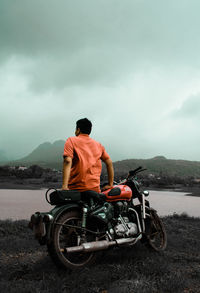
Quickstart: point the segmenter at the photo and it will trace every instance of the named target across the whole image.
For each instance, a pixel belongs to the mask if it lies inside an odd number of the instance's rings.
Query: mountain
[[[21,159],[28,162],[40,161],[49,162],[55,162],[61,159],[62,159],[62,154],[64,147],[65,140],[59,140],[57,141],[55,141],[52,145],[50,142],[46,142],[42,144],[41,144],[27,156]]]
[[[199,161],[177,160],[168,159],[162,156],[158,156],[151,159],[132,159],[120,161],[115,162],[114,165],[116,171],[119,172],[128,173],[129,170],[136,168],[139,166],[142,166],[147,169],[147,171],[150,175],[150,173],[158,175],[180,176],[183,177],[191,176],[198,177],[200,178],[200,163]]]
[[[21,159],[12,162],[12,166],[14,164],[21,164],[27,166],[34,164],[37,164],[43,167],[48,168],[48,167],[52,168],[61,169],[62,167],[62,157],[65,141],[63,140],[58,140],[53,143],[47,142],[41,144],[35,149],[27,156]]]
[[[127,174],[129,170],[142,166],[147,169],[147,172],[152,174],[161,175],[180,176],[184,177],[188,176],[192,176],[200,178],[200,161],[174,160],[168,159],[163,156],[157,156],[150,159],[130,159],[119,161],[114,162],[115,174],[121,175]],[[47,142],[41,144],[35,149],[27,156],[19,160],[6,163],[12,165],[20,165],[29,166],[35,164],[39,165],[45,168],[54,168],[62,171],[62,163],[63,159],[62,157],[65,140],[58,140],[53,143]],[[103,170],[105,171],[105,167]]]

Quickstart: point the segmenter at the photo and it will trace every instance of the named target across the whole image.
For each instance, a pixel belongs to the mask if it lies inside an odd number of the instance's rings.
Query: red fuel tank
[[[116,185],[111,189],[109,189],[101,193],[105,194],[108,202],[112,202],[121,200],[125,200],[130,201],[132,196],[132,191],[130,187],[126,185]]]

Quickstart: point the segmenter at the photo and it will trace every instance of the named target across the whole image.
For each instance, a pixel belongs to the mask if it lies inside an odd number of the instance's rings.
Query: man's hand
[[[103,188],[102,186],[102,191],[104,191],[112,188],[114,186],[112,185],[107,184],[107,186],[106,184]]]
[[[64,190],[69,190],[68,186],[64,186],[64,184],[61,189]]]

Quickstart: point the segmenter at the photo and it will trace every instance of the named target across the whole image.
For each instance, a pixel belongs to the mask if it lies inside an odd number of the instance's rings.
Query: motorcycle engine
[[[136,235],[138,233],[138,229],[136,224],[128,221],[130,220],[126,217],[119,216],[118,220],[118,224],[114,227],[114,230],[117,236],[122,237],[128,237]]]

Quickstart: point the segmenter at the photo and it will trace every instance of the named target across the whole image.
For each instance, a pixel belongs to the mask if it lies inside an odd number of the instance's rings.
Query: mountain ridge
[[[122,174],[128,173],[128,171],[137,167],[142,166],[147,169],[148,174],[152,173],[157,175],[162,174],[162,175],[183,176],[189,176],[200,177],[200,161],[194,161],[174,159],[168,159],[162,155],[158,155],[153,158],[147,159],[126,159],[113,162],[114,168],[116,174]],[[48,142],[44,142],[34,149],[31,153],[24,157],[20,159],[14,161],[6,162],[7,165],[20,165],[29,166],[35,164],[39,165],[45,168],[52,168],[62,170],[62,163],[63,159],[62,157],[65,140],[57,140],[52,143]]]

